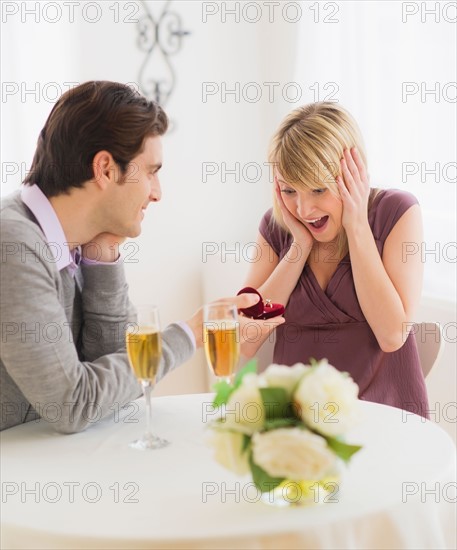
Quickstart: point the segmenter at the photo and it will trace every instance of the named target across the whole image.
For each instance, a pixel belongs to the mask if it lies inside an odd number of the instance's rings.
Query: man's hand
[[[91,241],[82,245],[82,256],[87,259],[104,262],[113,262],[117,260],[120,254],[119,249],[120,245],[125,241],[125,237],[123,237],[109,233],[100,233]]]
[[[285,319],[281,316],[276,317],[265,320],[257,320],[248,318],[239,313],[240,334],[241,354],[246,357],[253,357],[257,351],[268,336],[275,328],[285,322]],[[257,303],[260,299],[257,294],[250,294],[246,293],[238,296],[217,300],[217,302],[223,302],[235,305],[238,309],[251,307]],[[193,332],[195,336],[197,347],[203,346],[203,308],[200,308],[187,323]]]

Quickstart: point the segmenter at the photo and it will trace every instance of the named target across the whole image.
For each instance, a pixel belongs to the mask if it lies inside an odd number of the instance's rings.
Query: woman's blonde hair
[[[330,102],[317,102],[295,109],[286,117],[273,137],[269,153],[270,164],[276,169],[287,184],[298,190],[307,189],[327,188],[333,194],[339,197],[339,192],[335,177],[341,176],[340,160],[345,149],[356,147],[366,167],[367,162],[364,144],[358,125],[348,111],[336,103]],[[275,194],[273,192],[273,210],[275,222],[287,231]],[[348,252],[346,232],[342,230],[337,241],[338,252],[341,258]],[[369,206],[374,198],[374,193],[371,193]]]

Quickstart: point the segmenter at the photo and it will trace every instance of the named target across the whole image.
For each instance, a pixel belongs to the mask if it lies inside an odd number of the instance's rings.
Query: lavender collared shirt
[[[45,236],[50,251],[54,256],[57,269],[60,271],[67,268],[71,275],[74,276],[81,259],[80,247],[76,247],[71,251],[70,244],[67,240],[61,224],[55,211],[48,199],[37,185],[31,186],[24,186],[21,192],[21,198],[23,202],[31,211],[37,220]]]
[[[82,258],[80,245],[70,250],[70,246],[75,243],[68,242],[59,219],[51,203],[38,186],[35,184],[30,186],[23,186],[21,193],[21,198],[23,202],[31,211],[37,220],[46,238],[49,249],[54,255],[57,269],[60,271],[67,268],[72,277],[73,277],[81,262],[87,265],[114,265],[120,261],[120,257],[114,262],[104,262]],[[196,342],[195,337],[191,329],[184,321],[176,323],[186,332],[192,343],[195,352],[196,347]]]

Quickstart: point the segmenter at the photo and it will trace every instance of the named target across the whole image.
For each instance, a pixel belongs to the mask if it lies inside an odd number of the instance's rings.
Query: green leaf
[[[241,453],[243,454],[249,450],[250,449],[251,441],[251,437],[245,434],[243,434],[242,446]]]
[[[292,405],[289,399],[287,392],[284,388],[275,387],[259,388],[262,399],[267,419],[282,418],[292,416]]]
[[[243,377],[247,374],[250,373],[256,373],[257,371],[257,360],[255,359],[251,359],[251,360],[247,362],[245,366],[239,371],[238,372],[235,378],[234,385],[234,389],[236,389],[241,385]]]
[[[222,405],[227,403],[229,398],[231,394],[234,390],[234,388],[224,380],[214,383],[214,389],[216,393],[213,403],[213,405],[216,409]]]
[[[257,360],[252,358],[237,374],[234,383],[230,384],[224,380],[219,381],[214,384],[214,389],[216,393],[213,403],[213,405],[216,409],[222,405],[227,403],[232,393],[241,385],[244,375],[250,372],[257,372]]]
[[[303,422],[299,419],[290,417],[288,418],[283,418],[267,419],[264,424],[264,431],[268,431],[280,428],[293,427],[297,426],[302,428]]]
[[[272,477],[260,467],[254,463],[252,454],[251,452],[249,459],[249,463],[252,475],[253,481],[256,487],[262,492],[267,492],[271,491],[281,483],[286,478],[278,478]]]
[[[348,462],[354,454],[358,452],[362,447],[358,445],[351,445],[337,439],[328,436],[324,436],[326,440],[329,447],[334,451],[336,455],[340,457],[343,461]]]

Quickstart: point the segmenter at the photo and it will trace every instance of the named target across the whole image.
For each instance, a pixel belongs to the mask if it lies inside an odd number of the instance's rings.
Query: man
[[[166,132],[168,123],[166,115],[159,105],[144,98],[130,88],[119,83],[91,81],[66,92],[54,106],[39,137],[30,173],[24,181],[25,186],[2,202],[1,221],[2,266],[1,289],[2,341],[0,366],[1,416],[0,430],[41,417],[61,433],[73,433],[86,428],[94,418],[100,418],[140,395],[140,387],[128,364],[124,340],[126,325],[134,319],[128,298],[126,281],[119,246],[125,238],[139,236],[145,211],[149,204],[161,200],[161,191],[158,174],[162,164],[161,136]],[[200,309],[189,321],[170,325],[163,332],[163,356],[159,377],[190,358],[196,347],[202,346],[202,315]],[[247,294],[232,299],[238,307],[249,307],[259,299]],[[278,319],[258,323],[263,337],[284,319]],[[262,339],[253,344],[242,338],[242,352],[252,356]]]

